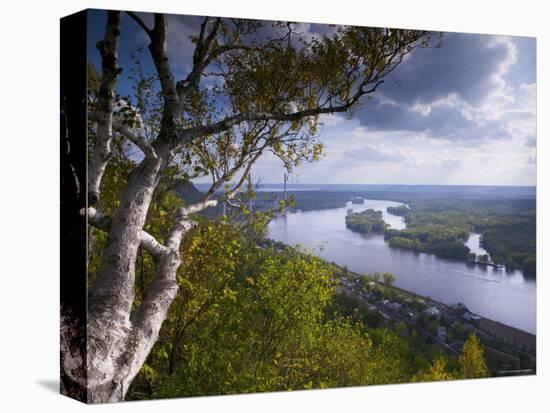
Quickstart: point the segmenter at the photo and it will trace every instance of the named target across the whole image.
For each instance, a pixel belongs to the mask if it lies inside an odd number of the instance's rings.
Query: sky
[[[351,121],[340,115],[322,115],[319,139],[325,146],[325,153],[320,161],[301,165],[293,171],[290,182],[305,183],[487,185],[536,185],[536,38],[456,33],[444,33],[439,48],[415,49],[377,90],[372,99],[365,99]],[[202,18],[186,16],[169,16],[168,50],[172,68],[177,79],[184,78],[189,69],[193,50],[189,38],[198,28]],[[146,34],[125,15],[121,37],[120,66],[131,67],[131,53],[138,47],[147,47]],[[280,160],[267,153],[258,161],[253,170],[254,179],[266,183],[282,183],[284,170]],[[88,45],[89,60],[99,66],[99,58],[94,44],[102,37],[105,19],[104,11],[90,13]],[[307,35],[314,36],[328,29],[323,25],[299,23],[299,31]],[[129,70],[125,70],[120,80],[119,90],[123,95],[130,92]],[[152,65],[145,52],[141,61],[146,69],[152,69]]]

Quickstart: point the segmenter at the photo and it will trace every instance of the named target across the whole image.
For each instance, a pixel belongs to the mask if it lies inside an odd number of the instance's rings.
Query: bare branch
[[[199,212],[207,208],[216,206],[219,202],[214,199],[210,199],[191,205],[191,206],[179,208],[175,218],[174,223],[166,238],[166,244],[169,249],[177,251],[179,248],[183,235],[189,231],[196,223],[190,217],[191,214]]]
[[[146,33],[150,35],[151,31],[141,18],[135,13],[134,12],[126,11],[126,14],[134,20]]]
[[[153,147],[149,144],[147,142],[144,136],[136,132],[136,131],[119,121],[115,121],[113,125],[114,129],[115,130],[134,144],[141,150],[146,157],[156,158],[157,155]]]
[[[166,17],[162,14],[156,13],[154,17],[155,23],[153,29],[148,32],[151,42],[149,47],[160,82],[164,101],[164,105],[163,118],[161,126],[161,135],[165,135],[170,128],[174,125],[181,111],[181,104],[178,96],[174,77],[169,65],[169,61],[167,51],[167,26]]]
[[[222,200],[229,200],[233,199],[236,195],[242,188],[249,176],[252,166],[261,155],[263,151],[258,151],[256,155],[250,160],[241,177],[237,184],[233,187],[230,191],[226,192],[222,198]]]
[[[156,153],[154,149],[146,140],[144,136],[134,129],[126,125],[120,120],[114,119],[112,124],[112,128],[121,135],[126,138],[133,143],[142,151],[145,156],[153,157],[155,158],[157,157]],[[88,119],[92,121],[98,122],[100,117],[97,112],[93,112],[89,114]]]
[[[193,56],[193,67],[191,71],[185,79],[177,83],[177,90],[180,100],[183,101],[186,95],[192,91],[198,89],[201,76],[204,70],[209,63],[208,54],[213,41],[218,33],[222,23],[222,19],[218,17],[215,21],[213,27],[208,35],[204,37],[207,26],[210,18],[206,17],[201,25],[200,33],[197,40],[197,44]]]
[[[133,321],[132,332],[132,341],[136,343],[136,350],[131,353],[131,369],[130,376],[133,378],[138,372],[158,337],[159,331],[166,317],[171,304],[178,292],[178,285],[176,277],[176,271],[180,264],[179,255],[177,252],[173,251],[155,263],[155,272],[152,281],[145,298],[138,308]]]

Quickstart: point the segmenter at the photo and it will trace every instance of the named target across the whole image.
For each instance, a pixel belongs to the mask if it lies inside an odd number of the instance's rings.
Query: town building
[[[447,337],[447,329],[443,326],[439,326],[437,329],[437,335],[438,339],[444,342],[446,341]]]
[[[423,312],[429,316],[434,317],[438,319],[440,318],[441,314],[440,310],[436,307],[434,306],[429,307]]]

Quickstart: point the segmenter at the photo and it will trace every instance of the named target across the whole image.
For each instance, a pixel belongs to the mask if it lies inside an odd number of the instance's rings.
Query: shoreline
[[[446,303],[438,300],[429,296],[425,296],[405,289],[394,285],[390,285],[389,288],[403,294],[418,298],[427,302],[430,302],[438,306],[442,306],[450,310],[451,307],[459,303]],[[473,315],[489,321],[495,323],[497,323],[508,328],[512,329],[531,336],[536,337],[536,334],[530,332],[504,323],[500,321],[491,319],[480,314],[474,312],[466,307],[468,312]],[[358,277],[363,277],[367,274],[362,274],[352,271],[348,269],[347,272],[352,275]],[[343,267],[337,264],[326,262],[328,261],[321,259],[328,264],[336,265],[339,269],[343,270]],[[383,285],[380,281],[378,284]]]
[[[436,299],[430,296],[426,296],[394,285],[390,285],[389,288],[399,293],[410,296],[412,298],[417,298],[426,302],[431,303],[437,306],[442,307],[449,311],[452,306],[459,303],[447,303]],[[468,312],[473,315],[490,322],[498,324],[507,328],[532,337],[536,339],[536,334],[508,324],[504,323],[500,321],[491,319],[467,309]],[[326,260],[318,256],[317,257],[328,265],[332,265],[334,266],[343,272],[345,266],[332,262]],[[276,242],[289,248],[294,248],[293,246],[268,238],[264,239],[277,249]],[[370,274],[364,274],[353,271],[346,267],[347,273],[357,278],[365,277]],[[378,285],[383,285],[383,283],[379,281]]]
[[[469,325],[475,333],[480,333],[493,339],[515,347],[517,351],[523,352],[531,356],[536,356],[536,333],[532,333],[510,325],[494,320],[473,312],[466,307],[465,303],[445,303],[428,296],[424,296],[402,288],[393,285],[387,286],[380,282],[378,284],[411,298],[419,299],[443,312],[451,314],[456,318]],[[471,320],[467,320],[461,316],[457,316],[453,308],[460,305],[464,306],[465,312]],[[348,269],[347,273],[353,277],[363,277],[366,275],[351,271]],[[344,269],[337,264],[331,264],[342,270]]]

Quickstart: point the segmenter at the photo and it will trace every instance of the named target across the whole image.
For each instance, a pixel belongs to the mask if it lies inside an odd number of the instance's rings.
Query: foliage
[[[257,248],[248,242],[230,224],[223,222],[204,222],[192,233],[183,246],[182,256],[186,257],[179,272],[180,293],[172,306],[158,342],[147,365],[157,373],[153,381],[141,374],[136,382],[132,397],[139,398],[145,388],[149,397],[234,393],[358,384],[367,382],[367,371],[360,362],[355,369],[350,367],[350,358],[356,362],[367,358],[371,346],[370,341],[355,325],[346,320],[324,320],[325,309],[334,294],[331,280],[332,268],[313,256],[296,252],[282,254]]]
[[[439,257],[473,261],[473,257],[463,243],[472,231],[481,232],[483,247],[490,253],[492,261],[497,264],[505,264],[507,269],[521,268],[526,276],[536,276],[536,218],[534,201],[527,199],[416,199],[407,201],[410,207],[389,207],[388,212],[405,217],[407,230],[386,230],[385,236],[390,246],[435,254]],[[486,258],[482,256],[477,259],[482,261]]]
[[[180,292],[161,331],[159,340],[131,389],[128,398],[134,399],[311,388],[418,381],[445,380],[462,377],[481,377],[485,374],[478,344],[467,341],[458,369],[452,367],[456,362],[432,348],[413,328],[387,326],[379,312],[370,310],[363,301],[335,293],[332,280],[347,272],[305,253],[267,242],[258,247],[256,241],[264,226],[261,215],[249,214],[238,220],[223,219],[216,221],[199,220],[201,224],[191,232],[182,245],[183,264],[178,273]],[[166,176],[159,183],[146,224],[147,230],[162,239],[171,215],[182,202],[170,189],[178,176],[174,173],[172,177]],[[113,210],[133,164],[131,160],[120,158],[108,166],[103,182],[101,208],[109,213]],[[137,263],[136,292],[138,304],[148,288],[154,267],[151,256],[141,252]],[[91,249],[90,276],[94,274],[105,237],[102,232],[94,231],[95,248]],[[391,286],[393,279],[389,274],[374,274],[369,279]],[[242,230],[245,221],[249,222],[247,231]]]
[[[148,360],[131,387],[128,398],[133,399],[238,393],[403,382],[407,382],[432,359],[440,354],[406,327],[397,334],[388,329],[379,313],[368,310],[364,303],[335,292],[333,276],[341,270],[305,252],[289,248],[278,250],[266,244],[260,247],[229,221],[222,219],[217,221],[204,221],[191,232],[182,246],[183,263],[178,273],[180,290]],[[385,276],[386,282],[391,283],[390,276]]]
[[[524,214],[506,217],[500,217],[500,219],[491,219],[479,227],[484,229],[482,233],[484,247],[491,255],[495,262],[506,264],[506,268],[512,270],[518,268],[522,268],[526,276],[536,277],[536,218],[534,213],[528,215]]]
[[[422,382],[426,382],[447,380],[451,380],[456,378],[448,369],[447,363],[445,359],[441,357],[438,357],[431,363],[427,369],[423,371],[419,374],[413,377],[413,381]]]
[[[487,377],[489,373],[483,354],[483,350],[480,344],[479,340],[475,334],[471,334],[464,344],[463,349],[463,353],[458,360],[460,371],[459,369],[460,378],[478,378]]]
[[[392,206],[387,207],[387,212],[393,215],[400,216],[405,216],[408,214],[409,210],[409,208],[408,207],[404,205],[401,205],[396,207]]]
[[[382,232],[390,226],[382,220],[382,212],[371,209],[366,210],[358,213],[348,213],[345,219],[346,227],[353,231],[361,233],[378,232]]]
[[[454,368],[448,364],[447,360],[441,357],[436,358],[429,366],[429,367],[413,377],[413,381],[435,381],[459,379],[468,379],[489,377],[489,370],[483,355],[483,350],[478,338],[475,334],[470,334],[463,347],[462,352],[458,359],[458,367]]]

